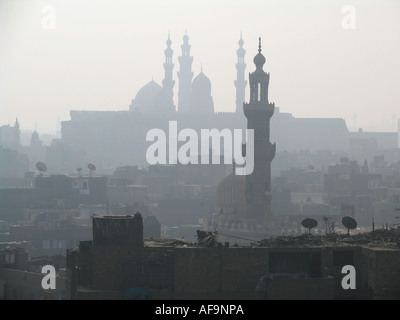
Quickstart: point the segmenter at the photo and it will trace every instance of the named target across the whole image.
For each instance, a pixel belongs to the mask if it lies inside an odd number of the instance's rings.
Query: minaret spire
[[[269,73],[263,72],[263,66],[266,59],[261,53],[261,38],[259,38],[258,54],[254,58],[254,62],[256,66],[256,70],[249,75],[250,87],[250,102],[243,105],[244,113],[247,119],[247,129],[254,129],[254,150],[246,150],[246,152],[254,152],[254,169],[252,173],[246,176],[246,194],[247,214],[263,223],[266,227],[270,227],[273,222],[273,218],[271,210],[271,163],[275,155],[276,145],[270,142],[270,120],[274,112],[275,104],[268,101]]]
[[[245,100],[245,89],[247,85],[247,81],[245,79],[245,72],[246,64],[244,63],[244,59],[246,51],[243,47],[244,42],[242,38],[242,33],[240,33],[240,39],[238,42],[239,48],[237,51],[236,50],[238,59],[236,64],[237,74],[237,78],[234,82],[236,89],[236,108],[235,112],[238,113],[242,114],[243,110],[243,104]]]
[[[179,86],[178,99],[179,97],[178,106],[178,112],[186,112],[189,110],[189,106],[191,97],[193,73],[191,69],[192,67],[193,57],[190,56],[190,50],[191,46],[189,44],[189,37],[185,29],[185,34],[183,37],[183,44],[181,45],[182,55],[178,57],[178,60],[180,65],[180,69],[178,73],[179,82]]]
[[[164,66],[165,74],[164,78],[162,81],[163,86],[170,94],[172,98],[173,96],[173,89],[175,82],[172,77],[172,73],[174,65],[172,62],[173,51],[171,48],[172,41],[170,39],[170,32],[168,32],[168,38],[166,42],[167,47],[164,51],[165,57],[165,61],[163,65]]]

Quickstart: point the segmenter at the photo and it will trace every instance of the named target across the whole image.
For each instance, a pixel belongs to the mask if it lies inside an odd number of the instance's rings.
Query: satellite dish
[[[90,171],[90,177],[92,177],[92,172],[96,170],[96,166],[92,163],[90,163],[89,162],[88,167]]]
[[[305,219],[301,222],[302,226],[309,229],[309,235],[310,233],[312,228],[316,227],[318,224],[316,220],[311,218],[307,218]]]
[[[348,236],[349,234],[349,230],[351,229],[355,229],[357,227],[357,223],[356,220],[349,216],[346,216],[342,218],[342,223],[348,230]]]
[[[47,171],[47,167],[45,163],[41,162],[37,162],[36,165],[36,167],[38,170],[38,172],[39,170],[41,175],[42,173]]]

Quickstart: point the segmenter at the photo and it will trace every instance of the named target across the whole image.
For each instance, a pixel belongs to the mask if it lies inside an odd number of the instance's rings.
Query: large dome
[[[233,172],[223,179],[219,184],[217,188],[216,203],[217,209],[217,213],[226,214],[244,214],[246,209],[245,190],[245,177],[241,175],[237,175]]]
[[[151,110],[154,106],[155,100],[158,95],[162,90],[162,87],[152,80],[139,90],[135,98],[132,102],[131,107],[132,112],[132,108],[133,108],[142,112],[145,112]]]
[[[174,110],[172,99],[165,89],[158,84],[152,80],[139,90],[135,98],[132,102],[130,106],[130,111],[139,111],[143,113],[152,113],[150,114],[170,112]]]

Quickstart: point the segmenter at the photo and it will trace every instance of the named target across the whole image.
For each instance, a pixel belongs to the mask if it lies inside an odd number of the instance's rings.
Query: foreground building
[[[143,240],[143,223],[140,213],[130,216],[112,216],[94,217],[93,226],[93,241],[82,241],[78,249],[67,249],[67,260],[66,289],[67,299],[400,299],[400,250],[395,243],[387,244],[385,248],[358,244],[354,238],[340,243],[328,242],[324,243],[312,236],[305,235],[294,239],[291,243],[278,240],[274,243],[268,242],[261,242],[251,247],[231,247],[228,242],[223,245],[215,242],[210,247],[178,240]],[[353,265],[356,270],[356,290],[344,290],[340,284],[344,275],[340,272],[345,265]]]

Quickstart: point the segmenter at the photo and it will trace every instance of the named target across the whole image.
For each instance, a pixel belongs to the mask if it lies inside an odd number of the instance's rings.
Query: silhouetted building
[[[274,112],[275,104],[269,102],[268,95],[269,75],[262,70],[266,60],[261,51],[261,39],[260,37],[258,53],[254,58],[254,62],[257,70],[249,75],[250,87],[250,102],[243,105],[244,113],[248,121],[247,128],[254,130],[254,169],[252,173],[246,176],[246,197],[247,213],[249,217],[256,218],[262,223],[268,224],[272,221],[271,204],[271,163],[275,155],[276,145],[270,142],[270,120]],[[251,149],[247,152],[253,152]]]
[[[0,145],[1,147],[10,149],[14,150],[18,150],[20,146],[20,126],[18,120],[17,118],[13,127],[9,125],[4,125],[0,127]]]
[[[136,213],[132,217],[131,215],[123,216],[93,216],[93,242],[94,246],[104,247],[105,246],[143,246],[143,220],[140,213]]]

